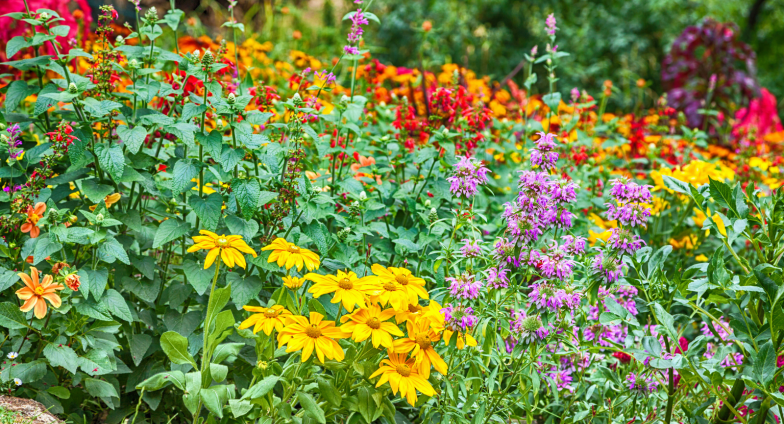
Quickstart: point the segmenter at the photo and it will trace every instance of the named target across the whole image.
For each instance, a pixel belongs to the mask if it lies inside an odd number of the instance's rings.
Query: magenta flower
[[[536,147],[531,152],[531,161],[532,165],[537,165],[545,171],[549,171],[555,168],[555,164],[559,157],[558,152],[553,151],[556,147],[556,143],[554,139],[557,135],[541,132],[537,132],[540,138],[535,141]]]
[[[658,386],[658,381],[651,377],[647,377],[641,374],[630,373],[627,377],[627,381],[629,382],[629,390],[635,391],[644,396],[646,396],[656,390]]]
[[[482,287],[482,283],[481,280],[476,280],[474,276],[466,272],[457,277],[452,277],[446,278],[446,281],[450,282],[450,292],[451,296],[457,299],[472,300],[478,298]]]
[[[609,256],[605,257],[603,252],[600,252],[594,259],[592,266],[593,272],[603,278],[606,282],[611,284],[617,281],[624,276],[622,264],[615,257]]]
[[[359,7],[351,18],[352,25],[351,26],[347,37],[348,43],[344,48],[345,54],[359,54],[359,51],[357,47],[362,37],[364,30],[362,25],[368,25],[369,23],[367,19],[364,15],[362,9]]]
[[[545,29],[547,33],[551,36],[555,35],[557,29],[556,24],[556,20],[554,16],[554,14],[550,14],[546,19],[545,24]]]
[[[459,156],[460,160],[455,166],[454,175],[446,179],[451,185],[450,190],[455,196],[468,198],[473,197],[478,191],[478,185],[488,183],[487,173],[490,171],[480,163],[475,161],[473,158],[467,156],[463,157]]]
[[[464,258],[474,258],[479,257],[482,253],[481,245],[479,240],[462,239],[462,241],[466,243],[460,248],[462,254]]]
[[[445,315],[445,328],[454,331],[460,331],[465,332],[469,330],[477,324],[478,319],[474,314],[472,307],[466,307],[462,305],[453,306],[452,304],[449,304],[439,311]]]
[[[506,274],[507,274],[509,270],[505,269],[489,268],[487,272],[488,272],[487,282],[487,286],[494,289],[507,288],[509,284],[509,280]]]

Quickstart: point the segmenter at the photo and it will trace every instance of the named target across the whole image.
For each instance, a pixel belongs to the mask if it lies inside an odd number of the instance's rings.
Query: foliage
[[[352,422],[673,422],[770,422],[783,415],[780,372],[784,201],[780,189],[784,131],[767,131],[759,143],[720,147],[710,133],[690,127],[664,99],[635,115],[606,113],[613,91],[608,84],[596,99],[586,92],[556,90],[567,54],[555,36],[566,25],[551,15],[545,20],[548,47],[525,56],[525,90],[512,82],[508,91],[464,68],[447,63],[436,73],[394,67],[372,59],[363,42],[363,30],[382,21],[369,3],[346,17],[350,32],[339,59],[330,64],[297,50],[276,56],[275,48],[252,37],[240,42],[246,28],[232,19],[225,25],[232,41],[217,42],[178,33],[183,17],[175,9],[160,19],[155,10],[139,11],[133,31],[117,37],[114,8],[102,6],[98,29],[88,46],[62,51],[59,13],[49,10],[12,13],[11,17],[38,30],[11,59],[16,79],[4,86],[0,263],[3,388],[16,396],[34,398],[73,422]],[[539,74],[548,87],[546,95],[532,94]],[[38,56],[45,43],[55,54]],[[703,113],[712,114],[717,106],[708,102]]]

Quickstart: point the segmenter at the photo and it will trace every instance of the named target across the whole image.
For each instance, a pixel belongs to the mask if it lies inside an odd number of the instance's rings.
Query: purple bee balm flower
[[[617,206],[609,203],[605,204],[608,208],[607,215],[609,221],[618,220],[622,225],[641,226],[646,226],[647,220],[650,215],[650,209],[641,204],[632,204],[630,203]]]
[[[547,33],[551,36],[555,35],[557,29],[556,24],[556,20],[554,16],[554,14],[550,14],[546,19],[545,24],[545,29]]]
[[[557,253],[542,256],[542,260],[539,266],[541,273],[548,278],[555,278],[562,281],[566,281],[572,276],[574,261],[567,259],[564,255]]]
[[[513,318],[510,322],[510,331],[515,335],[517,340],[522,343],[534,343],[545,338],[549,333],[542,324],[541,318],[537,315],[527,316],[524,310],[513,311]]]
[[[462,305],[453,306],[452,304],[449,304],[439,311],[445,315],[445,328],[454,331],[459,331],[466,332],[476,325],[478,319],[474,314],[472,307],[466,307]]]
[[[544,283],[540,284],[535,284],[531,285],[532,290],[528,295],[528,299],[539,309],[551,310],[552,312],[556,312],[564,306],[567,296],[565,291],[561,289],[557,289],[551,284]]]
[[[649,189],[653,186],[647,185],[642,186],[624,179],[613,179],[611,183],[610,195],[614,197],[619,203],[648,203],[652,200],[652,195]]]
[[[630,373],[627,377],[627,382],[629,382],[629,390],[634,391],[641,395],[646,396],[656,390],[658,386],[658,382],[654,378],[645,376],[641,374]]]
[[[488,268],[487,286],[494,289],[507,288],[509,284],[509,280],[506,274],[510,270],[506,269]]]
[[[645,245],[644,241],[627,229],[618,228],[614,228],[609,231],[611,231],[611,235],[607,243],[616,251],[630,255],[633,255],[636,251],[640,249]]]
[[[445,279],[451,284],[450,291],[451,296],[458,299],[472,300],[478,298],[482,287],[482,283],[481,280],[476,280],[474,276],[466,272],[457,277],[450,277]]]
[[[556,142],[553,138],[557,135],[541,132],[537,132],[540,138],[535,141],[536,147],[531,152],[531,161],[532,165],[537,165],[542,169],[549,172],[550,170],[554,169],[559,156],[557,152],[553,151],[556,147]]]
[[[318,72],[314,74],[316,78],[320,79],[325,80],[325,85],[330,85],[335,83],[336,82],[336,78],[334,74],[325,70]]]
[[[466,243],[460,248],[462,254],[464,258],[474,258],[479,257],[482,253],[480,242],[477,240],[463,239],[462,241]]]
[[[604,253],[599,253],[595,258],[592,265],[593,272],[603,278],[606,282],[611,284],[617,281],[624,276],[622,264],[613,256],[604,257]]]
[[[499,238],[495,244],[495,250],[493,255],[495,260],[499,262],[504,263],[514,264],[515,266],[519,266],[517,259],[514,254],[515,248],[515,243],[510,241],[505,238]]]
[[[562,237],[563,243],[562,248],[565,252],[572,255],[577,256],[584,254],[587,242],[587,241],[584,237],[576,236],[566,235]]]
[[[478,191],[478,185],[488,183],[487,173],[490,171],[480,163],[476,161],[472,158],[467,156],[463,157],[459,156],[460,160],[455,166],[454,175],[446,179],[451,183],[450,190],[455,196],[468,198],[473,197]]]
[[[563,180],[551,185],[552,189],[550,194],[553,201],[559,203],[565,204],[575,201],[577,196],[576,193],[578,186],[575,182]]]

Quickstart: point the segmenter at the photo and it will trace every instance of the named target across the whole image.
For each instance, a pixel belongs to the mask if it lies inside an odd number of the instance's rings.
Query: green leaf
[[[241,399],[247,399],[254,400],[264,396],[272,390],[279,380],[279,377],[274,375],[265,378],[254,385],[246,391],[243,395]]]
[[[665,187],[676,192],[683,194],[690,195],[689,184],[674,178],[668,175],[663,175],[663,180]]]
[[[23,48],[29,47],[30,44],[28,40],[26,40],[24,36],[16,36],[9,40],[8,41],[6,47],[6,58],[10,59]]]
[[[180,159],[175,165],[173,170],[172,191],[174,195],[184,192],[186,189],[199,174],[200,166],[191,159]]]
[[[136,390],[154,391],[159,390],[171,384],[181,390],[185,390],[185,375],[180,371],[168,371],[159,373],[143,381],[136,386]]]
[[[19,364],[15,366],[11,367],[10,376],[12,378],[18,378],[25,384],[33,383],[43,378],[47,372],[47,367],[45,361],[40,359],[34,362]]]
[[[198,368],[194,359],[188,351],[188,340],[178,333],[171,331],[166,331],[161,337],[160,343],[164,352],[173,363],[182,365],[185,364],[191,364],[196,370]]]
[[[720,205],[728,208],[737,214],[736,205],[732,190],[729,185],[721,181],[715,180],[709,177],[709,186],[711,197]]]
[[[49,30],[50,33],[59,37],[67,37],[69,33],[70,29],[70,26],[66,25],[59,25],[54,27]]]
[[[47,392],[61,399],[62,399],[66,400],[70,398],[71,393],[70,392],[67,388],[60,386],[52,386],[47,389]]]
[[[38,93],[38,97],[35,104],[34,109],[33,115],[37,116],[47,111],[51,106],[56,105],[56,101],[44,95],[46,94],[50,94],[58,92],[58,88],[54,83],[49,83]]]
[[[21,80],[15,80],[7,87],[5,103],[6,113],[13,112],[19,106],[20,102],[35,91],[37,87],[29,87],[27,83]]]
[[[326,420],[324,412],[320,406],[316,402],[309,394],[301,391],[297,391],[297,395],[300,404],[303,408],[305,410],[305,414],[311,418],[322,424],[326,424]]]
[[[95,203],[102,201],[107,195],[111,194],[115,190],[111,186],[102,184],[98,184],[98,179],[92,178],[93,179],[82,180],[80,189],[89,200]]]
[[[674,326],[674,319],[659,303],[654,303],[653,308],[659,321],[663,325],[671,340],[677,340],[677,332]]]
[[[38,240],[35,245],[34,255],[33,253],[34,259],[33,264],[37,264],[41,262],[51,255],[56,253],[61,250],[63,246],[59,243],[51,239],[47,236],[42,236],[37,239]]]
[[[322,397],[335,407],[339,407],[342,402],[342,398],[339,391],[330,380],[317,376],[316,379],[319,388],[319,392]]]
[[[196,139],[200,144],[204,146],[208,153],[217,161],[221,158],[223,137],[221,132],[217,130],[213,130],[207,135],[200,133],[196,134]]]
[[[124,247],[113,237],[109,236],[100,245],[97,252],[99,259],[108,263],[113,263],[116,259],[127,265],[130,265],[130,261]]]
[[[226,365],[211,363],[210,366],[210,374],[214,382],[221,382],[225,380],[228,374],[228,368]]]
[[[130,339],[130,351],[134,365],[138,366],[140,364],[153,341],[151,336],[147,334],[134,334]]]
[[[119,181],[122,177],[125,164],[125,160],[122,149],[122,146],[115,144],[110,146],[102,143],[96,145],[94,149],[97,157],[101,166],[115,181]]]
[[[64,368],[73,374],[76,374],[78,367],[78,357],[74,350],[70,347],[62,344],[49,343],[43,350],[44,356],[48,359],[51,366]]]
[[[191,195],[188,201],[189,204],[200,219],[205,229],[212,231],[216,230],[220,217],[223,204],[223,198],[221,194],[216,191],[205,198],[201,198],[195,195]]]
[[[242,309],[242,306],[248,304],[251,299],[256,299],[263,287],[263,282],[256,276],[243,277],[242,274],[232,272],[227,275],[227,281],[232,285],[232,300],[236,306],[237,309]]]
[[[137,154],[146,138],[147,132],[143,126],[137,126],[132,129],[125,125],[120,125],[117,129],[117,133],[119,137],[127,147],[129,152],[132,154]]]
[[[314,221],[303,228],[303,232],[310,238],[313,240],[321,254],[326,257],[329,250],[329,242],[330,238],[329,233],[325,225],[318,221]]]
[[[28,324],[23,313],[19,310],[19,306],[10,302],[0,303],[0,326],[10,329],[20,329],[27,328]]]
[[[357,406],[360,413],[367,423],[373,422],[373,418],[377,407],[368,388],[366,387],[360,387],[357,392],[358,398]]]
[[[246,240],[250,240],[258,233],[259,227],[258,221],[250,220],[245,220],[239,217],[233,215],[229,215],[224,220],[227,227],[232,234],[241,235]]]
[[[217,346],[214,352],[213,357],[213,363],[220,363],[226,359],[232,356],[238,356],[240,351],[245,345],[244,343],[225,343]]]
[[[190,224],[186,222],[175,219],[168,219],[161,224],[155,234],[153,244],[153,248],[158,248],[186,234],[190,231]]]
[[[250,412],[253,406],[249,400],[229,399],[229,407],[234,417],[238,418],[243,416]]]
[[[95,397],[107,398],[111,397],[120,398],[114,386],[110,383],[102,380],[91,378],[86,378],[84,381],[85,388],[89,394]]]
[[[223,418],[222,411],[222,404],[219,393],[217,389],[213,387],[204,389],[203,387],[200,392],[200,397],[206,409],[219,418]]]
[[[254,179],[248,180],[238,179],[236,178],[231,181],[231,187],[240,206],[241,211],[244,218],[248,219],[252,218],[257,209],[258,202],[260,195],[260,186],[258,181]]]
[[[0,292],[4,291],[15,284],[20,278],[17,273],[4,268],[0,266]]]
[[[107,309],[110,313],[118,318],[127,322],[133,322],[133,317],[131,311],[122,295],[114,289],[110,289],[106,291],[101,299],[101,303],[105,305]]]
[[[776,372],[777,355],[770,340],[764,344],[754,358],[753,369],[754,375],[759,382],[766,386],[771,383]]]
[[[191,260],[186,260],[183,265],[183,270],[189,282],[199,295],[203,295],[209,287],[215,272],[208,269],[204,270],[202,266]]]

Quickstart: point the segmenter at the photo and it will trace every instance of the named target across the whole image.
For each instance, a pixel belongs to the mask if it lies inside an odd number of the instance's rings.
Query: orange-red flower
[[[27,214],[28,216],[26,221],[21,227],[21,231],[24,233],[30,233],[31,238],[37,238],[40,234],[40,230],[37,226],[38,221],[42,218],[46,210],[46,206],[44,202],[39,202],[33,207],[28,205]]]
[[[77,292],[79,288],[81,283],[80,280],[80,276],[74,273],[67,276],[66,275],[65,281],[66,285],[72,290]]]
[[[65,289],[61,284],[53,284],[53,279],[51,275],[44,276],[43,280],[39,282],[39,272],[35,267],[31,267],[30,275],[23,273],[17,273],[26,286],[16,291],[16,295],[26,302],[19,308],[23,312],[28,312],[33,309],[36,318],[41,319],[45,317],[47,312],[47,300],[55,308],[59,308],[62,303],[61,298],[57,295],[56,291]]]

